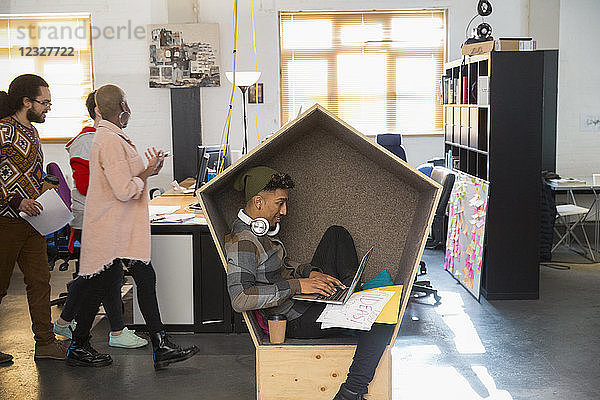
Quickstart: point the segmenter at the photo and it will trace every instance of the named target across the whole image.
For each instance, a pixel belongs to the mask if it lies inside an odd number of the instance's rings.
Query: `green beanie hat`
[[[234,189],[238,191],[245,191],[246,202],[255,196],[266,187],[274,174],[278,174],[278,171],[265,166],[257,166],[249,169],[236,178],[233,185]]]

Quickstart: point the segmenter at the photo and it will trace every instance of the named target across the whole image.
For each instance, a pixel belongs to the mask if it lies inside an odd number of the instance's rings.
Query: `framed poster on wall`
[[[184,88],[220,86],[219,25],[213,24],[172,24],[148,25],[149,69],[149,88]]]
[[[480,295],[480,290],[486,218],[488,201],[489,183],[483,180],[455,170],[456,178],[450,197],[448,205],[449,209],[449,215],[444,268],[479,301]]]

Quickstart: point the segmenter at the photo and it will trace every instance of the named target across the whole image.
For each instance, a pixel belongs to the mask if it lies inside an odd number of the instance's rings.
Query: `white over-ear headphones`
[[[280,228],[280,224],[278,222],[272,231],[270,225],[267,219],[261,217],[254,219],[250,217],[245,213],[244,209],[240,209],[238,213],[238,218],[243,222],[250,226],[252,232],[257,236],[262,236],[266,235],[270,236],[274,236],[278,234]]]

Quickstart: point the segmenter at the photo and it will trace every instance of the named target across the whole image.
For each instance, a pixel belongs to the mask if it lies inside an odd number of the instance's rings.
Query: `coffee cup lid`
[[[285,315],[281,314],[277,314],[275,315],[269,316],[268,320],[276,321],[280,321],[285,320],[287,319]]]

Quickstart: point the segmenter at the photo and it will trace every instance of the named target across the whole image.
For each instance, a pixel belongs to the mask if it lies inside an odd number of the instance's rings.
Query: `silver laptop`
[[[366,266],[368,260],[373,250],[372,246],[363,257],[353,279],[352,284],[344,289],[339,288],[336,292],[331,295],[327,296],[319,294],[300,294],[293,296],[293,299],[300,300],[318,302],[333,304],[345,304],[355,290]]]

